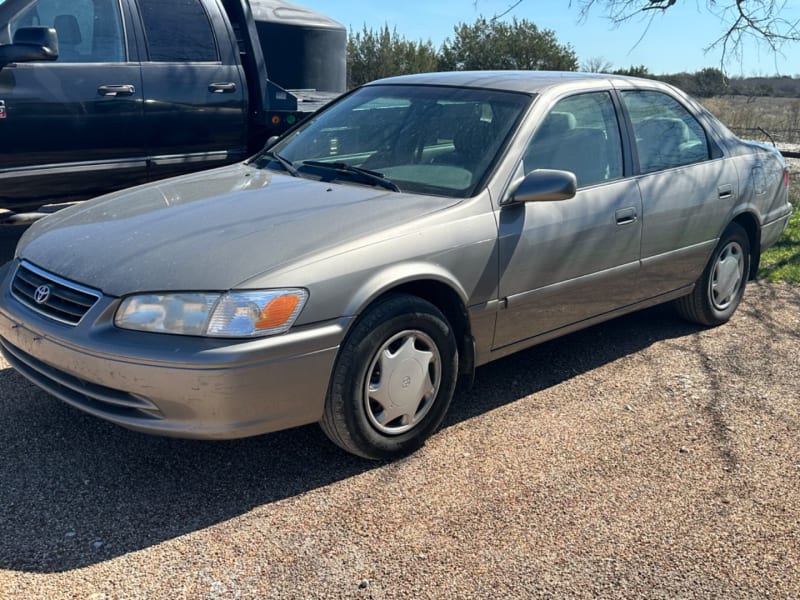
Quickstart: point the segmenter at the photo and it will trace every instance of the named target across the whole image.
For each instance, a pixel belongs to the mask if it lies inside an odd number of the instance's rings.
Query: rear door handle
[[[209,84],[208,88],[210,92],[215,93],[230,93],[236,91],[236,84],[231,82],[226,83],[213,83]]]
[[[718,197],[721,199],[728,199],[733,197],[733,190],[732,185],[728,184],[718,186]]]
[[[624,225],[636,222],[638,217],[637,213],[637,209],[634,207],[627,207],[629,208],[620,209],[615,212],[615,219],[617,225]]]
[[[98,87],[98,91],[101,96],[113,97],[124,96],[132,96],[135,92],[135,85],[125,84],[123,85],[102,85]]]

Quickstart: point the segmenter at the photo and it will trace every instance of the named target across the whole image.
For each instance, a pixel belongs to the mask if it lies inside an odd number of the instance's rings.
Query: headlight
[[[124,299],[115,315],[115,325],[121,328],[143,331],[184,335],[219,337],[258,337],[283,333],[290,329],[300,313],[309,294],[303,289],[285,289],[283,290],[241,291],[225,293],[178,293],[137,295]]]

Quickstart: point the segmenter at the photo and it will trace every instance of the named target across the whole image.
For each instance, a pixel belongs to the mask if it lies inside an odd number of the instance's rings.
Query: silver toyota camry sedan
[[[59,212],[31,226],[20,242],[14,260],[0,270],[0,344],[8,363],[40,387],[76,408],[132,429],[162,435],[212,439],[242,437],[317,422],[334,443],[359,456],[384,459],[414,451],[441,425],[459,379],[469,380],[476,367],[534,344],[649,306],[670,301],[685,318],[710,327],[726,322],[736,309],[764,249],[777,241],[789,220],[788,171],[778,151],[739,139],[685,93],[658,82],[606,75],[512,71],[426,74],[380,80],[347,94],[244,163],[117,192]]]

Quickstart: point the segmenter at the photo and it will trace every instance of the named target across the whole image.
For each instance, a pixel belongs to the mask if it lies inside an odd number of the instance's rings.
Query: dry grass
[[[779,143],[800,143],[800,98],[787,98],[732,96],[721,96],[702,100],[703,105],[727,125],[731,129],[743,137]],[[759,129],[767,132],[769,136],[759,133]]]

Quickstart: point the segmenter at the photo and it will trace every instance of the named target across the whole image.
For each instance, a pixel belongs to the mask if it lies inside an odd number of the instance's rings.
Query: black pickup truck
[[[45,204],[79,200],[143,182],[241,160],[258,150],[271,135],[276,135],[345,90],[346,30],[339,23],[295,5],[275,0],[0,0],[0,209],[31,210]]]

